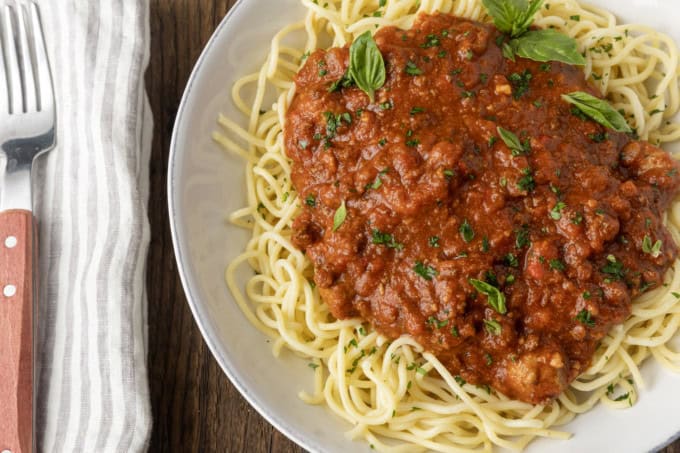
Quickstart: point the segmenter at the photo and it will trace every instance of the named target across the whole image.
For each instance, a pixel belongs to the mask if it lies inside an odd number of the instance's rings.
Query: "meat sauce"
[[[500,32],[491,26],[446,15],[421,15],[410,31],[387,26],[376,33],[375,40],[386,62],[387,80],[372,102],[358,87],[337,85],[349,67],[348,47],[314,51],[296,77],[296,93],[289,110],[285,130],[285,150],[293,162],[292,179],[304,205],[293,226],[293,242],[314,262],[314,280],[335,318],[362,317],[391,340],[407,333],[439,358],[452,373],[475,385],[488,385],[510,397],[538,404],[556,397],[588,367],[600,340],[631,314],[631,298],[662,283],[662,277],[677,256],[677,249],[661,218],[678,190],[678,164],[659,148],[618,133],[576,114],[559,95],[580,90],[599,97],[597,90],[587,83],[580,68],[558,63],[540,63],[518,57],[514,62],[504,57],[496,42]],[[469,283],[472,278],[499,288],[506,298],[507,313],[500,313]],[[522,148],[511,150],[498,135],[498,125],[518,135]],[[339,226],[334,216],[344,201],[346,216]]]

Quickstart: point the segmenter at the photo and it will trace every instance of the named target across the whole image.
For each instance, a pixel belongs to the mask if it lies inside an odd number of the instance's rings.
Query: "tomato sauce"
[[[488,385],[510,397],[533,403],[543,403],[559,395],[589,364],[602,336],[630,315],[632,298],[659,285],[678,251],[661,218],[679,189],[678,164],[663,150],[606,128],[576,113],[560,96],[577,90],[600,96],[577,66],[504,58],[498,43],[499,32],[491,26],[446,15],[420,15],[412,29],[382,28],[374,37],[386,63],[386,84],[376,92],[374,103],[360,88],[336,84],[348,70],[348,47],[314,51],[296,77],[296,92],[287,115],[284,146],[292,162],[292,179],[302,202],[302,213],[295,219],[293,241],[314,262],[314,280],[333,315],[340,319],[360,316],[389,338],[409,334],[440,359],[452,373],[476,385]],[[489,295],[475,290],[470,279],[487,283],[502,293],[508,310],[502,313],[491,305]],[[522,149],[510,149],[499,136],[498,126],[517,135]],[[346,215],[339,225],[336,213],[344,203]]]

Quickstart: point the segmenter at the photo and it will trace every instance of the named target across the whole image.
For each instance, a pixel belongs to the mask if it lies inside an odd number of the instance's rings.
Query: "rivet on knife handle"
[[[9,451],[13,453],[32,453],[33,413],[33,322],[33,254],[34,250],[33,217],[31,212],[22,210],[14,210],[0,213],[0,452]]]

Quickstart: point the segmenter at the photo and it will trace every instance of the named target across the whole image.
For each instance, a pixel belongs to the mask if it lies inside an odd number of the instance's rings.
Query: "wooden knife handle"
[[[31,212],[22,210],[13,210],[0,213],[0,452],[8,451],[12,453],[32,453],[33,445],[33,329],[34,316],[33,297],[34,286],[33,261],[36,248],[34,241],[34,220]]]

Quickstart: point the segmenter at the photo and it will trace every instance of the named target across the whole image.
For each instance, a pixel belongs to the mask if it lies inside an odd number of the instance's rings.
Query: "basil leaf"
[[[512,31],[513,23],[519,13],[512,3],[504,0],[483,0],[483,4],[493,19],[496,27],[503,33],[509,33]]]
[[[500,323],[494,320],[489,320],[485,319],[484,322],[485,327],[487,331],[491,334],[496,336],[500,335],[502,331],[502,327]]]
[[[584,65],[586,62],[585,58],[578,52],[576,40],[568,36],[551,29],[543,29],[530,31],[521,36],[510,41],[510,45],[516,54],[522,57],[541,62],[556,61],[576,65]]]
[[[501,138],[508,148],[514,153],[522,154],[526,151],[524,147],[517,136],[513,133],[499,126],[497,130]]]
[[[533,22],[535,14],[539,11],[543,3],[543,0],[532,0],[524,10],[524,12],[517,22],[517,26],[518,30],[522,30],[521,34],[522,33],[527,30]],[[513,37],[518,35],[512,35]]]
[[[350,48],[350,61],[348,73],[352,81],[363,91],[367,94],[373,103],[375,91],[384,85],[386,78],[386,72],[384,60],[370,32],[371,31],[367,31],[355,39]]]
[[[346,218],[347,212],[344,199],[341,205],[336,211],[334,215],[333,228],[333,232],[337,231],[344,222]]]
[[[562,96],[562,99],[576,106],[579,110],[592,119],[604,126],[620,132],[632,133],[632,130],[621,114],[612,107],[606,101],[593,96],[584,92],[577,91]]]
[[[494,20],[494,23],[501,32],[508,34],[512,37],[516,37],[522,34],[526,31],[533,21],[533,17],[540,8],[542,4],[543,0],[532,0],[528,2],[525,0],[483,0],[484,5]]]
[[[507,310],[505,302],[505,295],[497,288],[485,282],[474,279],[469,279],[469,283],[481,294],[487,295],[489,305],[497,311],[498,313],[503,314],[507,313]]]

